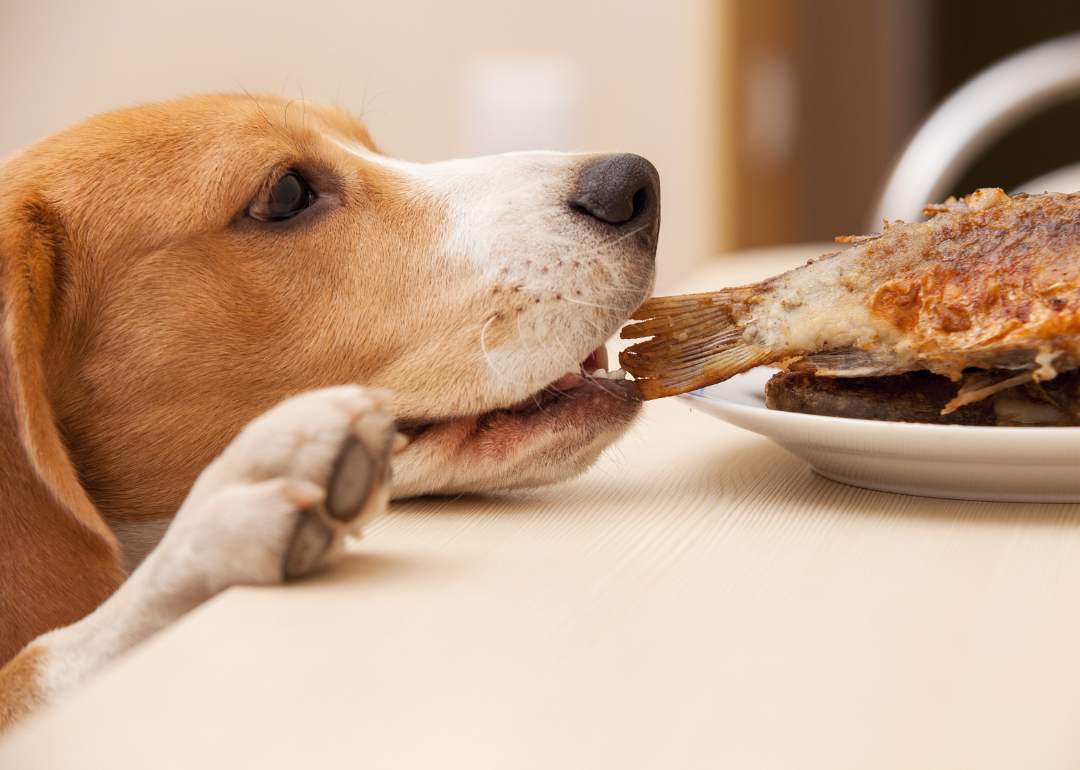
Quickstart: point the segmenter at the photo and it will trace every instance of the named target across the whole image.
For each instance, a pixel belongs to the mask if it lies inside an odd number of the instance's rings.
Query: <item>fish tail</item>
[[[644,399],[649,400],[683,393],[721,381],[766,362],[771,358],[769,352],[743,342],[743,329],[735,323],[732,313],[732,294],[729,290],[699,294],[654,298],[644,303],[630,318],[640,322],[623,327],[620,336],[625,339],[652,338],[635,344],[620,354],[620,362],[623,368],[634,376]]]

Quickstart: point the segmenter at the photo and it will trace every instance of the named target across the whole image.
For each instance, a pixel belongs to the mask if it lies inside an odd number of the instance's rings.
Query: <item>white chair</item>
[[[1080,37],[1079,33],[1055,39],[1012,55],[975,76],[945,100],[924,122],[911,139],[893,168],[868,226],[871,231],[880,230],[882,220],[921,221],[923,204],[942,201],[973,160],[1006,132],[1040,111],[1080,95]],[[1069,192],[1080,190],[1080,163],[1025,183],[1018,190],[1028,192],[1058,191]]]
[[[1011,192],[1041,193],[1046,192],[1073,192],[1080,191],[1080,162],[1048,173],[1021,185]]]

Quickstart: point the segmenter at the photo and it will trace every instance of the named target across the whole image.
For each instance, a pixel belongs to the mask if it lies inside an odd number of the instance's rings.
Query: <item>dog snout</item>
[[[569,202],[572,208],[610,225],[624,225],[630,222],[655,229],[659,222],[660,198],[659,175],[655,167],[643,157],[632,154],[617,154],[602,157],[592,161],[584,170],[579,179],[577,190]]]

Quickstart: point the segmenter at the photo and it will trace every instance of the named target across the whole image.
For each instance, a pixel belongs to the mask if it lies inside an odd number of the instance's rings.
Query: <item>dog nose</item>
[[[654,166],[643,157],[632,154],[614,154],[596,159],[583,171],[578,183],[578,188],[570,203],[572,207],[604,222],[615,225],[623,224],[639,218],[658,219],[659,207],[659,175]]]

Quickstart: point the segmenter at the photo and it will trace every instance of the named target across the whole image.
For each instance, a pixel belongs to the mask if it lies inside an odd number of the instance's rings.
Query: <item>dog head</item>
[[[588,374],[605,366],[602,344],[651,292],[659,218],[659,184],[654,168],[638,156],[526,153],[421,165],[381,156],[360,122],[333,108],[272,97],[217,95],[107,113],[44,140],[2,161],[8,185],[0,205],[0,253],[4,261],[5,321],[11,371],[37,371],[37,386],[23,375],[23,402],[41,388],[41,404],[20,406],[24,442],[52,426],[80,484],[110,522],[171,516],[198,473],[248,421],[288,395],[323,386],[355,382],[392,391],[392,411],[412,443],[394,458],[394,496],[479,490],[556,481],[582,470],[632,421],[641,402],[632,383]]]

